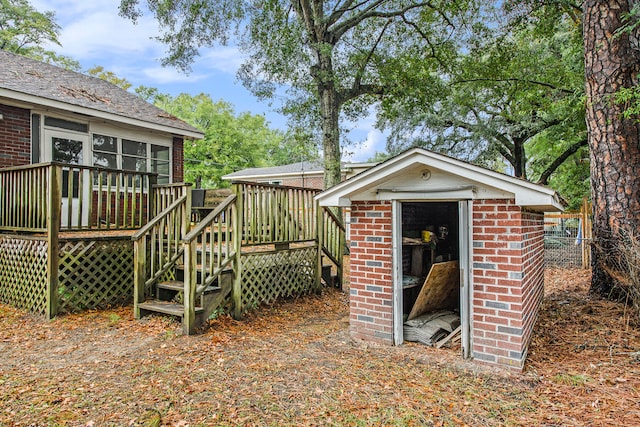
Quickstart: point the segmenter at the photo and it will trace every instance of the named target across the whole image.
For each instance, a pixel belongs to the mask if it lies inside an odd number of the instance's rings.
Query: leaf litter
[[[162,316],[133,320],[131,307],[69,315],[46,321],[0,304],[0,426],[272,426],[293,425],[362,426],[395,425],[400,426],[635,425],[640,417],[640,339],[637,327],[631,325],[624,306],[588,296],[589,270],[546,270],[545,297],[523,373],[506,372],[460,360],[458,348],[436,349],[412,343],[397,347],[367,344],[348,337],[348,294],[329,289],[318,295],[289,300],[251,312],[241,322],[224,315],[212,321],[200,336],[183,336],[178,323]]]

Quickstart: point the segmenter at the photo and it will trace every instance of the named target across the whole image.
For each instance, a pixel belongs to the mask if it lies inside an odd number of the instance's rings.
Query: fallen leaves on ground
[[[495,370],[461,360],[456,349],[435,349],[416,344],[393,347],[368,345],[348,337],[348,295],[328,288],[321,296],[310,296],[284,302],[255,311],[239,322],[225,315],[211,322],[203,334],[189,337],[181,334],[179,324],[162,316],[133,320],[131,307],[63,316],[48,322],[0,304],[0,426],[144,426],[253,425],[257,426],[306,425],[490,426],[509,425],[635,425],[640,417],[640,341],[638,330],[628,324],[624,306],[588,297],[589,272],[580,270],[548,270],[546,276],[546,294],[523,374]]]

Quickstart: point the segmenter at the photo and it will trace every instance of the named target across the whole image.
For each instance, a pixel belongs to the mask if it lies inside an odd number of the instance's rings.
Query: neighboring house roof
[[[303,161],[290,164],[272,167],[254,168],[249,168],[245,169],[225,175],[221,178],[228,180],[243,180],[261,178],[276,177],[292,175],[299,175],[302,173],[312,173],[323,174],[323,166],[321,162],[315,161]]]
[[[316,198],[322,206],[349,206],[352,200],[461,200],[514,198],[517,205],[540,211],[562,211],[563,206],[556,192],[547,187],[490,170],[440,154],[419,148],[413,148],[387,160],[319,194]]]
[[[302,174],[315,174],[320,175],[324,174],[324,166],[322,161],[303,161],[284,165],[271,167],[257,168],[251,168],[245,169],[225,175],[222,178],[226,180],[240,180],[263,179],[275,178],[291,176],[298,176]],[[342,172],[354,170],[362,170],[373,166],[377,163],[342,163]]]
[[[191,138],[203,138],[204,134],[198,129],[157,107],[145,101],[136,95],[104,80],[61,68],[0,49],[0,99],[4,98],[21,101],[28,104],[47,107],[69,112],[79,113],[137,126],[154,129]]]

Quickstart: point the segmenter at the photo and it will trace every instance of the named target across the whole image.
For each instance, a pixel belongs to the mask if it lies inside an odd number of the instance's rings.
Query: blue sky
[[[248,112],[265,115],[272,127],[284,129],[286,125],[286,118],[276,112],[278,105],[277,100],[271,105],[267,102],[261,102],[248,92],[236,78],[236,73],[243,59],[241,53],[233,46],[225,46],[201,50],[201,55],[192,66],[192,71],[188,76],[172,68],[162,67],[160,61],[166,48],[152,37],[158,34],[158,25],[151,16],[143,16],[136,25],[118,16],[119,0],[30,0],[31,4],[39,11],[56,11],[56,20],[62,29],[59,39],[63,47],[49,45],[50,49],[78,60],[84,70],[99,65],[132,83],[134,88],[141,85],[158,88],[160,92],[175,95],[183,92],[195,95],[202,93],[208,94],[215,100],[222,99],[234,105],[236,112]],[[374,116],[349,125],[351,138],[357,142],[345,150],[354,154],[346,156],[345,161],[366,161],[377,151],[384,151],[384,136],[374,128]]]

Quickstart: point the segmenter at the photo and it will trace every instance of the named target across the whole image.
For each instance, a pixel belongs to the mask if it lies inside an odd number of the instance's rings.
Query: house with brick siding
[[[544,211],[561,211],[563,207],[557,194],[551,189],[422,149],[414,148],[375,166],[316,196],[321,206],[340,206],[351,210],[350,244],[350,332],[353,337],[382,344],[399,345],[404,342],[404,323],[416,302],[434,265],[453,265],[459,274],[453,274],[438,291],[447,297],[431,301],[436,309],[450,309],[459,314],[461,354],[477,362],[518,370],[523,368],[543,293]]]
[[[183,178],[183,144],[186,139],[201,139],[204,135],[201,131],[136,96],[106,81],[37,61],[0,49],[0,141],[0,168],[33,164],[53,161],[88,166],[97,166],[114,169],[157,173],[157,183],[181,182]]]

